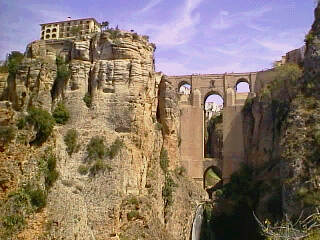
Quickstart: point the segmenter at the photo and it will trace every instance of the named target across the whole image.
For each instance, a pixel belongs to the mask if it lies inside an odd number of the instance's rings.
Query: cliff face
[[[168,97],[175,93],[168,91],[165,82],[161,82],[162,74],[155,73],[153,56],[154,46],[141,37],[134,34],[117,31],[112,31],[94,35],[90,38],[71,41],[59,41],[48,44],[43,41],[33,42],[27,47],[26,56],[15,77],[9,75],[7,88],[3,87],[2,93],[1,112],[7,112],[6,119],[1,120],[2,125],[15,125],[18,118],[26,113],[28,107],[40,107],[51,112],[62,102],[71,116],[65,125],[56,125],[49,140],[40,146],[28,144],[35,134],[34,129],[17,130],[17,136],[28,135],[22,143],[16,138],[3,148],[1,155],[1,164],[3,175],[1,198],[3,202],[9,202],[11,198],[9,193],[31,182],[41,186],[45,185],[41,177],[37,179],[38,163],[49,146],[57,160],[58,179],[48,191],[46,207],[38,212],[21,212],[27,221],[21,228],[12,230],[13,239],[93,239],[136,239],[140,237],[147,239],[185,239],[189,237],[193,211],[197,201],[205,194],[184,176],[180,167],[178,145],[178,110]],[[88,160],[88,145],[93,137],[101,137],[109,153],[109,157],[104,157],[98,166]],[[78,134],[79,150],[70,156],[65,139],[69,129],[75,129]],[[160,152],[168,151],[167,168],[160,168]],[[67,78],[60,77],[62,66],[67,66],[69,73]],[[8,235],[8,229],[4,223],[1,231]],[[110,151],[118,146],[118,150],[111,158]],[[57,66],[56,57],[66,62]],[[87,172],[80,171],[81,168],[88,168]],[[4,214],[11,214],[8,208]]]
[[[248,101],[244,109],[244,117],[245,121],[244,128],[247,158],[248,162],[259,169],[257,179],[263,179],[268,183],[276,181],[281,188],[281,202],[283,212],[291,216],[298,216],[302,210],[307,212],[320,204],[319,193],[319,156],[318,132],[319,114],[318,110],[319,100],[319,59],[320,43],[319,13],[320,9],[319,4],[315,11],[315,20],[311,30],[306,37],[307,48],[302,73],[297,67],[289,66],[276,70],[276,79],[259,93],[257,97]],[[270,194],[266,194],[261,200],[260,207],[261,212],[266,212],[265,206],[271,198]]]

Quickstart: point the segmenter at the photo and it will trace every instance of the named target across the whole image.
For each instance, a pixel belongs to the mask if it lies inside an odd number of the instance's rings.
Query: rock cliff
[[[3,145],[0,153],[2,218],[6,220],[2,224],[0,234],[11,239],[183,239],[189,239],[193,210],[204,195],[201,189],[185,177],[179,161],[178,141],[178,111],[174,101],[172,89],[168,91],[168,83],[162,80],[162,75],[155,72],[153,54],[155,46],[142,37],[135,34],[115,30],[111,30],[80,39],[47,42],[36,41],[28,45],[23,61],[15,75],[9,75],[6,82],[0,78],[1,112],[1,126],[6,127],[11,126],[16,133],[14,138]],[[20,119],[29,115],[30,108],[37,107],[54,113],[62,102],[69,114],[69,119],[64,125],[56,124],[49,139],[40,145],[35,145],[32,141],[36,136],[36,127],[31,126],[15,128]],[[33,196],[26,186],[35,185],[47,192],[46,206],[37,211],[22,204],[17,206],[15,197],[27,192],[31,197],[24,202],[32,205]],[[60,177],[47,189],[48,176],[42,173],[41,161],[53,155],[56,160],[56,168]],[[107,157],[102,157],[92,161],[88,147],[95,139],[102,139]],[[78,144],[77,151],[71,154],[66,138],[70,130],[76,130]],[[18,227],[11,226],[12,221],[22,222]],[[163,167],[161,161],[166,163],[167,167]]]

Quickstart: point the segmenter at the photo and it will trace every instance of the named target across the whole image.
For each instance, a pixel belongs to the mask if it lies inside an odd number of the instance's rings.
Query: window
[[[67,33],[67,37],[70,37],[70,35],[71,34]]]
[[[65,30],[69,31],[70,29],[70,27],[66,27],[68,28]]]
[[[80,21],[80,24],[83,24],[83,21]]]
[[[44,31],[42,31],[42,35],[44,35]]]
[[[45,38],[42,36],[41,39],[42,40]]]
[[[42,26],[41,29],[44,30],[45,28],[45,26]]]
[[[53,33],[52,38],[56,38],[56,36],[58,35],[54,34]]]
[[[91,22],[89,21],[85,22],[88,24]]]
[[[55,28],[53,28],[52,32],[57,32],[57,29]]]
[[[46,39],[50,38],[50,35],[48,33],[46,36]]]
[[[63,38],[63,33],[60,33],[59,36],[59,38]]]
[[[66,24],[69,26],[72,24],[69,22]]]
[[[47,28],[46,33],[50,33],[51,31],[52,30],[48,29]]]

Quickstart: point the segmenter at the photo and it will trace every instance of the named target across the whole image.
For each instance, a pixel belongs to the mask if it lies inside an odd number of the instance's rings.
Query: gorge
[[[0,239],[121,239],[205,240],[217,239],[265,239],[252,211],[263,221],[280,222],[286,214],[293,219],[299,217],[302,211],[306,216],[311,215],[320,205],[319,153],[320,149],[319,77],[320,67],[320,3],[315,10],[315,21],[307,38],[304,56],[300,49],[289,53],[286,63],[266,71],[247,73],[214,74],[179,76],[167,76],[155,70],[154,52],[156,47],[145,37],[135,33],[111,29],[70,39],[38,40],[29,44],[23,56],[13,51],[9,56],[6,71],[0,72]],[[212,94],[218,94],[223,100],[223,109],[219,119],[206,119],[205,108],[206,98]],[[206,174],[210,168],[217,175],[218,181],[206,185]],[[320,239],[319,228],[312,228],[303,239]],[[249,85],[250,93],[236,92],[236,85],[244,81]],[[189,84],[190,92],[180,94],[178,89],[185,84]],[[205,139],[215,135],[211,144],[205,146]],[[214,131],[209,134],[206,129]]]

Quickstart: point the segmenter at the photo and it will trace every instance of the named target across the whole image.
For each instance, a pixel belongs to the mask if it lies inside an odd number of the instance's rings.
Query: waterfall
[[[193,221],[192,230],[191,240],[200,240],[201,230],[202,223],[203,219],[203,204],[199,204],[201,205],[198,205],[195,216]]]

